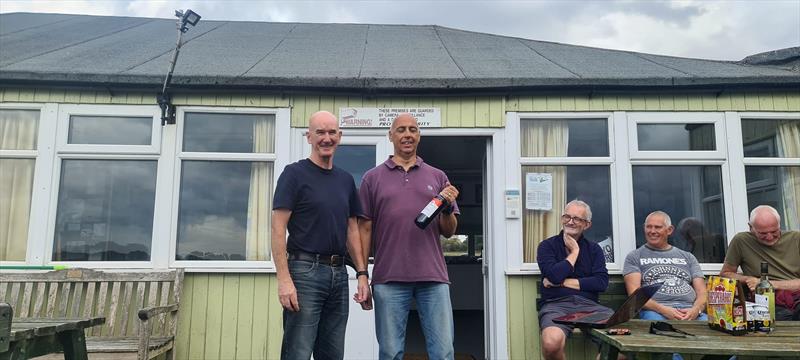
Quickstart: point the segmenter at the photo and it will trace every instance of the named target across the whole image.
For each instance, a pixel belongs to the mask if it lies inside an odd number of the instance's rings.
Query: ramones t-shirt
[[[623,274],[641,273],[641,286],[657,283],[663,284],[659,291],[653,296],[654,300],[666,306],[681,308],[690,307],[696,298],[696,294],[692,284],[693,278],[704,278],[700,265],[694,255],[672,246],[667,250],[652,249],[645,244],[628,254],[624,263]]]

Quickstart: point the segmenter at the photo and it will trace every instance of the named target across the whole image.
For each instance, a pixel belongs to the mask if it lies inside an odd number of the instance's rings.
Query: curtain
[[[800,230],[800,212],[798,208],[800,205],[800,166],[785,166],[781,168],[782,175],[783,211],[783,218],[785,222],[785,228],[788,230]],[[800,157],[800,121],[787,121],[777,126],[777,144],[779,156],[789,158],[796,158]]]
[[[267,261],[270,257],[269,249],[271,230],[271,214],[273,166],[272,162],[252,162],[248,207],[248,215],[246,239],[246,260]],[[275,122],[272,116],[257,117],[253,124],[253,153],[265,153],[274,152]]]
[[[560,216],[563,212],[566,199],[566,166],[522,166],[523,202],[525,201],[526,185],[526,173],[551,173],[553,186],[552,201],[553,208],[549,210],[531,210],[525,209],[523,213],[523,261],[527,263],[536,262],[536,251],[540,241],[557,234],[561,227]],[[521,157],[566,157],[568,146],[568,125],[567,121],[547,120],[528,120],[521,123]]]
[[[0,160],[0,214],[0,261],[24,261],[26,256],[26,249],[30,212],[35,159],[4,158]],[[0,150],[35,150],[38,130],[38,111],[22,110],[0,110]]]

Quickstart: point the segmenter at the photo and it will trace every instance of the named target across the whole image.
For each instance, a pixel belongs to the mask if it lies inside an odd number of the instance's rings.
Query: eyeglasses
[[[582,225],[583,225],[589,222],[589,220],[582,218],[565,214],[564,213],[561,217],[562,222],[566,224],[570,222],[571,219],[575,224]]]

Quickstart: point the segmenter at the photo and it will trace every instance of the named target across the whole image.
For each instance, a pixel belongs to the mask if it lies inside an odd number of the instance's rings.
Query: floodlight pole
[[[176,10],[174,15],[178,18],[177,25],[178,33],[176,45],[170,64],[169,69],[164,81],[161,92],[157,97],[158,104],[161,109],[161,114],[162,126],[176,123],[176,111],[175,107],[171,102],[171,96],[167,91],[170,84],[182,43],[182,35],[188,30],[186,18],[182,11]],[[187,13],[191,11],[187,9]]]

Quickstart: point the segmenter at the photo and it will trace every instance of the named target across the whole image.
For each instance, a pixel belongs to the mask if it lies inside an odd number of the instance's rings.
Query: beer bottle
[[[447,200],[441,195],[436,195],[421,211],[417,216],[414,221],[417,227],[421,229],[425,229],[436,216],[445,208],[449,205]]]
[[[760,331],[770,332],[774,329],[775,313],[775,293],[773,285],[769,282],[768,273],[768,262],[761,262],[761,279],[755,289],[755,302],[769,308],[769,321],[764,321]]]

